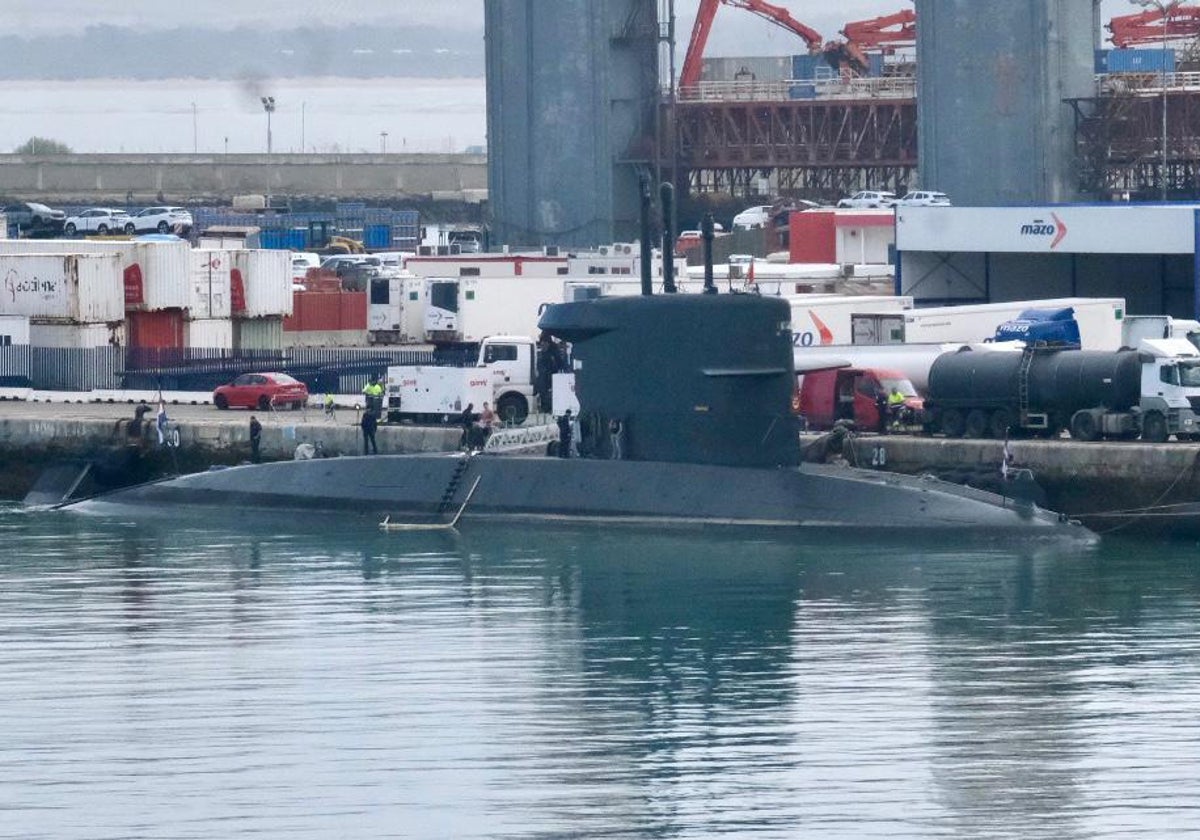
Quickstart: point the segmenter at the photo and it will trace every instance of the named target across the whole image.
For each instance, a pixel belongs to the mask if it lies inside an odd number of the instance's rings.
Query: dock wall
[[[1056,441],[1017,440],[1012,442],[1013,469],[1030,471],[1038,486],[1045,491],[1045,507],[1086,519],[1104,513],[1191,503],[1200,500],[1200,446],[1194,443],[1082,442],[1063,439]],[[931,474],[946,480],[995,491],[1002,489],[1001,464],[1003,453],[1003,441],[962,440],[900,436],[866,436],[855,439],[846,460],[864,467],[884,469],[911,475]],[[1138,514],[1125,513],[1104,523],[1114,525],[1139,519]]]
[[[486,196],[488,171],[486,155],[456,154],[79,154],[42,156],[0,154],[0,194],[18,198],[36,198],[42,202],[117,204],[168,201],[182,203],[227,203],[236,195],[252,194],[356,200],[394,200],[399,197],[477,202]]]

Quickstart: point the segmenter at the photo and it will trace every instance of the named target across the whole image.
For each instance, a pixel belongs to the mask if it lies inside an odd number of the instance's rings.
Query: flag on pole
[[[747,285],[755,285],[755,272],[754,268],[755,262],[752,257],[749,267],[747,277]]]

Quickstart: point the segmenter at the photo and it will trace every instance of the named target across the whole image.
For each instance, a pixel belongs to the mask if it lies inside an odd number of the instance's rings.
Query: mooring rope
[[[1179,473],[1166,489],[1156,498],[1152,504],[1145,507],[1086,514],[1087,517],[1128,518],[1128,520],[1109,529],[1097,533],[1101,535],[1113,533],[1134,523],[1140,519],[1164,516],[1184,515],[1183,513],[1175,514],[1162,514],[1153,512],[1161,510],[1165,511],[1171,508],[1183,507],[1194,503],[1177,503],[1169,505],[1160,505],[1163,499],[1167,497],[1184,476],[1190,472],[1194,472],[1198,462],[1200,462],[1200,448],[1195,454],[1190,464],[1184,466]]]

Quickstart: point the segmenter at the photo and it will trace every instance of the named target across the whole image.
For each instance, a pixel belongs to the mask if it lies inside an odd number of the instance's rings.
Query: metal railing
[[[1200,72],[1167,72],[1148,71],[1144,72],[1129,72],[1102,74],[1094,76],[1097,93],[1107,95],[1125,93],[1161,94],[1164,88],[1177,91],[1200,90]]]
[[[18,387],[57,391],[149,389],[208,391],[246,372],[267,371],[287,373],[306,383],[312,393],[359,394],[372,375],[383,375],[389,365],[416,364],[462,364],[463,358],[456,354],[440,354],[428,349],[374,348],[291,348],[284,350],[255,350],[99,347],[91,348],[59,348],[13,345],[0,347],[0,387]]]
[[[703,81],[692,87],[681,89],[678,93],[678,99],[685,102],[768,101],[822,99],[903,99],[916,97],[916,81],[914,77],[868,77],[844,79],[836,77],[825,79],[804,79],[773,81]]]

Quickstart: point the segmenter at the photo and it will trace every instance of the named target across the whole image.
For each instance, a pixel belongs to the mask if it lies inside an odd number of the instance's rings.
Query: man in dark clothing
[[[473,440],[473,429],[474,423],[477,418],[473,410],[473,403],[468,403],[466,407],[460,415],[459,419],[462,430],[462,435],[460,441],[460,448],[469,451]]]
[[[568,408],[564,414],[558,418],[557,423],[560,435],[558,450],[559,458],[569,458],[572,439],[572,411]]]
[[[260,462],[260,448],[262,425],[252,414],[249,423],[251,450],[251,458],[254,463]]]
[[[370,454],[378,454],[376,442],[376,433],[378,422],[377,417],[374,411],[364,411],[361,421],[361,426],[363,434],[363,452],[364,456]]]

